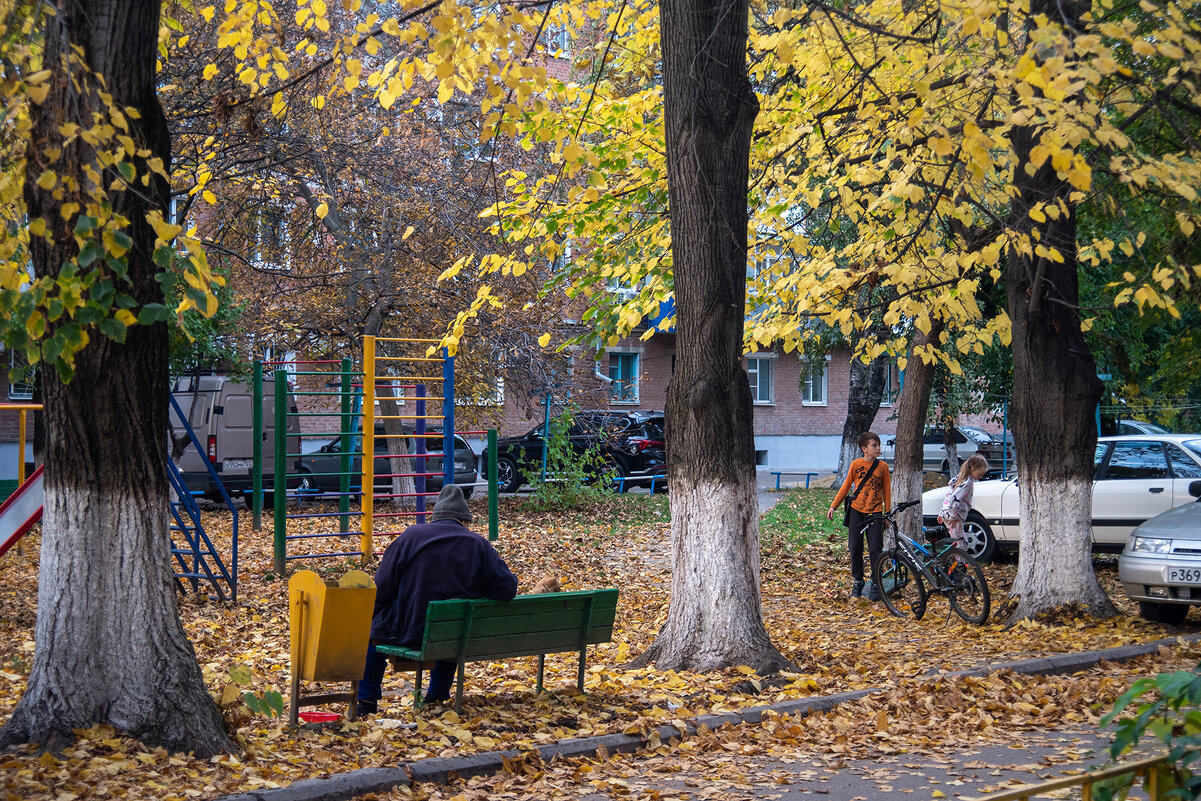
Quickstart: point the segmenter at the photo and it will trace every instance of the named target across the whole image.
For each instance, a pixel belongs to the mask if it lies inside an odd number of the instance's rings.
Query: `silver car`
[[[1119,576],[1128,597],[1138,602],[1141,616],[1150,621],[1178,625],[1185,619],[1190,605],[1201,604],[1201,501],[1182,505],[1151,518],[1134,529],[1119,559]],[[1189,483],[1188,491],[1191,496],[1201,499],[1201,479]]]

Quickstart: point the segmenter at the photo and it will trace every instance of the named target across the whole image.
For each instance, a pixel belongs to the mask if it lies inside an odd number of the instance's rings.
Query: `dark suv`
[[[617,480],[617,489],[622,490],[629,486],[651,486],[653,475],[655,491],[666,491],[666,456],[664,434],[664,413],[660,411],[641,411],[586,410],[574,413],[568,434],[573,449],[579,456],[595,445],[606,465],[610,476]],[[523,435],[498,439],[497,474],[500,492],[516,492],[530,478],[536,479],[542,470],[544,427],[540,425]],[[480,457],[480,477],[487,476],[486,453]]]

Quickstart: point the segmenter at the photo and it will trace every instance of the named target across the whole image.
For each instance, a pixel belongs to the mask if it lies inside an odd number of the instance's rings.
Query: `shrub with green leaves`
[[[547,452],[545,481],[540,470],[529,470],[525,480],[535,488],[533,496],[526,500],[527,507],[536,512],[573,507],[599,500],[611,494],[613,470],[606,462],[597,444],[593,443],[583,452],[578,452],[573,446],[570,435],[574,410],[567,408],[551,420],[546,441]]]
[[[1160,798],[1196,799],[1201,797],[1201,775],[1196,769],[1201,751],[1201,665],[1194,669],[1164,673],[1152,678],[1139,679],[1116,701],[1113,709],[1101,719],[1102,725],[1108,725],[1133,703],[1138,702],[1134,716],[1118,720],[1110,752],[1111,760],[1117,760],[1135,746],[1149,733],[1167,746],[1169,766],[1160,776]],[[1126,797],[1131,782],[1131,778],[1095,788],[1095,796],[1103,801]]]

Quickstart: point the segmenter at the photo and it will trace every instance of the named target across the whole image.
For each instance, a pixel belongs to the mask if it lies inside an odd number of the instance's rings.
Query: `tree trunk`
[[[1015,181],[1018,194],[1012,204],[1011,223],[1029,249],[1011,248],[1007,261],[1008,308],[1013,330],[1013,391],[1012,412],[1016,449],[1021,455],[1018,465],[1021,535],[1018,573],[1011,593],[1016,602],[1010,623],[1068,604],[1077,604],[1093,614],[1110,615],[1116,611],[1096,579],[1091,560],[1091,518],[1093,462],[1096,439],[1094,412],[1103,388],[1080,327],[1076,237],[1076,209],[1070,184],[1058,177],[1049,160],[1035,171],[1030,155],[1043,133],[1039,127],[1015,127],[1012,136],[1016,158]],[[1089,4],[1031,0],[1031,19],[1043,14],[1052,19],[1062,19],[1070,32]],[[1028,212],[1039,202],[1067,210],[1036,224]],[[1028,252],[1036,244],[1059,250],[1062,261]]]
[[[863,456],[858,446],[858,437],[870,428],[879,410],[887,377],[888,356],[881,356],[867,364],[852,354],[849,378],[848,407],[843,429],[839,465],[834,486],[840,486],[852,461]]]
[[[936,348],[943,327],[941,322],[934,322],[929,333],[918,332],[914,339],[906,365],[899,403],[897,427],[894,446],[894,465],[892,479],[892,493],[895,504],[919,498],[923,490],[923,440],[935,370],[935,362],[923,360],[919,354],[932,345]],[[920,529],[921,507],[915,507],[902,513],[898,520],[898,528],[915,537]]]
[[[746,73],[748,10],[746,0],[666,0],[660,4],[669,195],[677,322],[676,366],[667,391],[667,407],[673,565],[671,600],[666,622],[653,643],[635,664],[656,663],[660,668],[708,670],[743,664],[768,672],[788,664],[771,643],[763,623],[760,606],[758,513],[754,462],[752,404],[746,373],[742,368],[750,136],[758,105]]]
[[[92,332],[90,343],[76,356],[74,380],[65,385],[49,373],[42,378],[47,429],[44,510],[34,662],[26,691],[0,735],[0,746],[27,741],[54,745],[71,736],[71,730],[105,722],[149,744],[206,756],[232,747],[179,619],[169,555],[167,459],[168,335],[165,323],[130,328],[124,345]],[[81,48],[87,66],[103,76],[117,106],[138,108],[141,119],[130,118],[131,135],[166,163],[171,151],[164,117],[155,96],[155,69],[160,3],[119,0],[63,2],[47,25],[45,65],[55,73],[47,102],[30,107],[38,145],[63,144],[57,129],[66,119],[92,126],[92,112],[106,114],[94,91],[73,91],[60,58],[72,47]],[[167,182],[154,180],[147,195],[118,191],[109,195],[117,212],[129,219],[134,246],[128,255],[129,291],[139,303],[164,302],[152,257],[154,234],[144,217],[151,208],[166,209]],[[26,171],[26,199],[31,217],[44,217],[55,233],[54,244],[36,238],[32,258],[38,275],[55,275],[77,247],[59,211],[64,200],[37,188],[35,182],[44,167],[33,152]],[[77,139],[56,165],[88,186],[81,167],[89,163],[102,171],[106,189],[114,173],[100,168],[94,152]]]

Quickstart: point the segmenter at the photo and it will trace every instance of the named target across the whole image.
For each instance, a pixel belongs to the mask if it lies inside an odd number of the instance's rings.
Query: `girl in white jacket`
[[[974,487],[974,483],[983,478],[991,468],[985,457],[978,453],[969,457],[962,465],[958,476],[952,479],[940,510],[939,521],[946,526],[955,546],[962,547],[966,545],[963,532],[964,522],[971,508]]]

